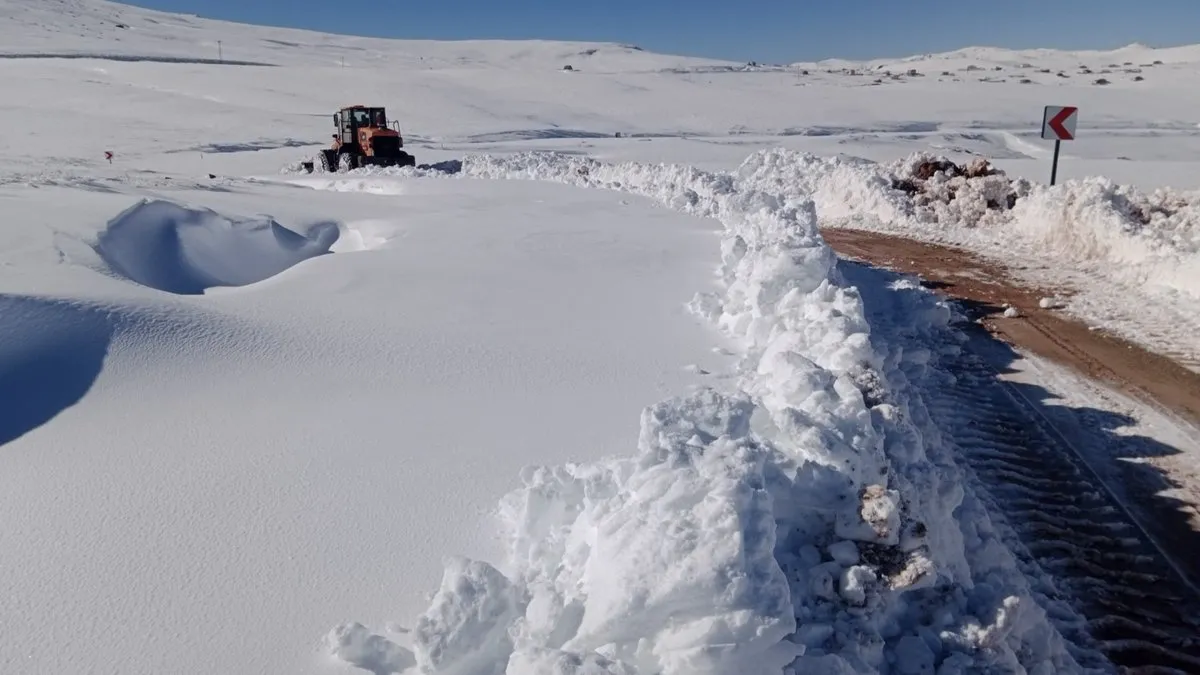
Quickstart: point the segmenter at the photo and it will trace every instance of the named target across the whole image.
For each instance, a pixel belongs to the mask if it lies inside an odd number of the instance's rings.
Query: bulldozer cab
[[[360,129],[368,128],[385,130],[390,129],[399,133],[398,124],[389,125],[384,107],[349,106],[334,114],[335,125],[338,131],[336,135],[342,143],[349,144],[354,143]]]
[[[377,166],[415,166],[415,157],[403,150],[404,142],[398,122],[389,122],[384,108],[354,105],[341,108],[333,116],[336,131],[333,135],[334,141],[331,146],[321,151],[320,162],[324,171],[333,172],[344,168],[353,169],[368,165]],[[305,169],[311,172],[315,167],[315,162],[304,163]]]
[[[341,131],[352,131],[361,128],[388,128],[385,110],[384,108],[350,107],[342,110],[334,115],[335,124]]]

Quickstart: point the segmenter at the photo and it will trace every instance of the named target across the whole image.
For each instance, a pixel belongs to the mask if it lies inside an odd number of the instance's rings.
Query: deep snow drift
[[[0,234],[0,437],[6,468],[0,474],[0,671],[9,672],[333,673],[351,670],[328,655],[368,668],[527,673],[779,671],[798,656],[805,672],[1020,672],[1078,672],[1087,648],[1065,647],[922,411],[919,387],[937,385],[927,338],[948,314],[928,297],[884,317],[864,315],[862,297],[893,298],[869,283],[850,290],[816,226],[870,227],[957,242],[1014,258],[1036,279],[1077,286],[1071,309],[1171,348],[1195,346],[1193,196],[1200,102],[1196,48],[1089,53],[980,50],[908,60],[757,66],[656,54],[625,45],[555,42],[372,40],[232,24],[90,0],[0,0],[0,83],[27,94],[0,111],[9,134],[0,184],[7,222]],[[462,168],[453,179],[431,170],[306,177],[284,172],[329,139],[331,113],[350,102],[386,106],[420,162]],[[1059,188],[1041,188],[1052,146],[1036,137],[1045,103],[1081,106],[1080,140],[1064,147]],[[994,160],[1009,176],[927,177],[912,191],[920,151]]]
[[[763,191],[758,175],[778,158],[771,152],[750,157],[734,176],[710,174],[683,166],[608,165],[581,158],[537,154],[467,158],[461,175],[471,178],[547,180],[631,192],[696,215],[716,217],[725,225],[721,291],[697,294],[691,306],[738,342],[741,365],[735,391],[704,390],[653,404],[643,413],[636,454],[603,462],[532,468],[523,473],[524,487],[504,497],[498,519],[509,548],[501,566],[458,558],[448,568],[431,606],[413,625],[408,649],[356,622],[335,627],[326,638],[331,654],[366,668],[388,667],[430,673],[708,673],[857,672],[964,672],[979,667],[1063,672],[1076,666],[1011,566],[990,547],[985,515],[975,512],[969,524],[953,517],[964,496],[960,480],[941,452],[898,368],[919,368],[928,355],[877,352],[857,292],[845,287],[834,270],[834,256],[818,235],[815,203],[806,198]],[[930,298],[925,306],[908,308],[909,329],[946,323],[949,313]]]
[[[1057,290],[1068,299],[1064,307],[1093,323],[1200,370],[1200,226],[1200,191],[1159,189],[1149,193],[1099,177],[1049,187],[1006,174],[979,160],[966,168],[926,151],[888,163],[776,149],[763,153],[761,162],[719,174],[727,180],[742,178],[760,189],[786,197],[814,199],[822,226],[866,229],[966,247],[995,260],[1028,281]],[[293,183],[331,190],[385,192],[397,190],[396,178],[444,174],[444,170],[382,169],[334,177],[290,179]]]
[[[220,235],[233,223],[275,222],[311,238],[302,224],[338,219],[342,231],[330,254],[309,258],[264,281],[189,296],[165,292],[112,273],[92,246],[129,207],[153,224],[138,198],[52,188],[9,204],[11,217],[30,225],[5,232],[0,303],[0,394],[5,470],[0,473],[0,634],[0,671],[16,674],[73,671],[147,673],[332,672],[318,650],[324,632],[349,616],[370,622],[423,609],[448,553],[494,558],[503,552],[485,515],[503,494],[519,486],[522,466],[592,460],[615,453],[636,437],[638,412],[649,402],[723,375],[726,360],[683,303],[708,283],[719,254],[712,242],[715,223],[659,209],[643,200],[556,185],[425,182],[396,199],[270,186],[234,193],[161,192],[159,215],[182,216],[198,201],[212,211],[198,234]],[[174,275],[159,248],[136,248],[124,238],[125,251]],[[258,256],[221,257],[260,271]],[[242,253],[274,251],[250,245]]]
[[[337,223],[323,223],[313,229],[309,238],[271,221],[232,222],[213,212],[184,208],[170,202],[156,201],[135,205],[111,221],[98,238],[97,252],[112,270],[146,286],[174,294],[201,294],[209,288],[247,285],[267,279],[303,261],[330,251],[340,234]]]

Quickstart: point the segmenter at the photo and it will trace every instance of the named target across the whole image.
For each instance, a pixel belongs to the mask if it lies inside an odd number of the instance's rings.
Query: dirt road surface
[[[1058,309],[1039,307],[1039,301],[1056,293],[1020,284],[996,265],[966,251],[877,233],[843,229],[824,229],[822,235],[840,257],[901,273],[918,275],[924,285],[956,300],[991,336],[1017,349],[1056,363],[1083,379],[1120,393],[1156,411],[1193,441],[1132,461],[1123,461],[1118,447],[1111,454],[1088,447],[1079,448],[1080,454],[1109,457],[1098,471],[1132,507],[1145,530],[1152,533],[1162,549],[1186,567],[1195,584],[1200,574],[1200,561],[1195,560],[1195,547],[1200,545],[1200,441],[1200,375],[1177,362],[1089,326]],[[1015,307],[1019,316],[1004,316],[1007,307]],[[1144,463],[1154,466],[1153,478]]]
[[[1042,298],[1055,296],[1051,291],[1020,285],[998,267],[966,251],[892,236],[846,229],[826,229],[821,233],[839,255],[896,271],[919,275],[928,286],[957,299],[976,311],[989,331],[1006,342],[1068,366],[1090,377],[1107,383],[1139,399],[1173,411],[1193,425],[1200,426],[1200,376],[1167,357],[1152,353],[1132,343],[1097,330],[1052,308],[1040,308],[1039,302]],[[1019,317],[1005,318],[1004,311],[1009,304],[1021,312]]]

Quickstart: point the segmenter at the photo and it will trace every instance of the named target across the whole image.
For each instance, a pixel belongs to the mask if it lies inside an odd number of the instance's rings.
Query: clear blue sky
[[[653,51],[765,62],[786,62],[834,57],[859,58],[902,56],[979,45],[1019,48],[1052,47],[1068,49],[1111,48],[1135,42],[1161,47],[1200,41],[1200,0],[917,0],[762,0],[747,2],[724,0],[605,0],[472,0],[411,2],[406,0],[131,0],[131,4],[216,18],[370,36],[441,39],[480,38],[536,38],[633,43]]]

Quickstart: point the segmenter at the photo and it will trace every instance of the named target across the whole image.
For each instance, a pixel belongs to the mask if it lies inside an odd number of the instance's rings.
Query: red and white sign
[[[1078,108],[1066,106],[1045,106],[1041,136],[1043,139],[1058,140],[1075,140]]]

